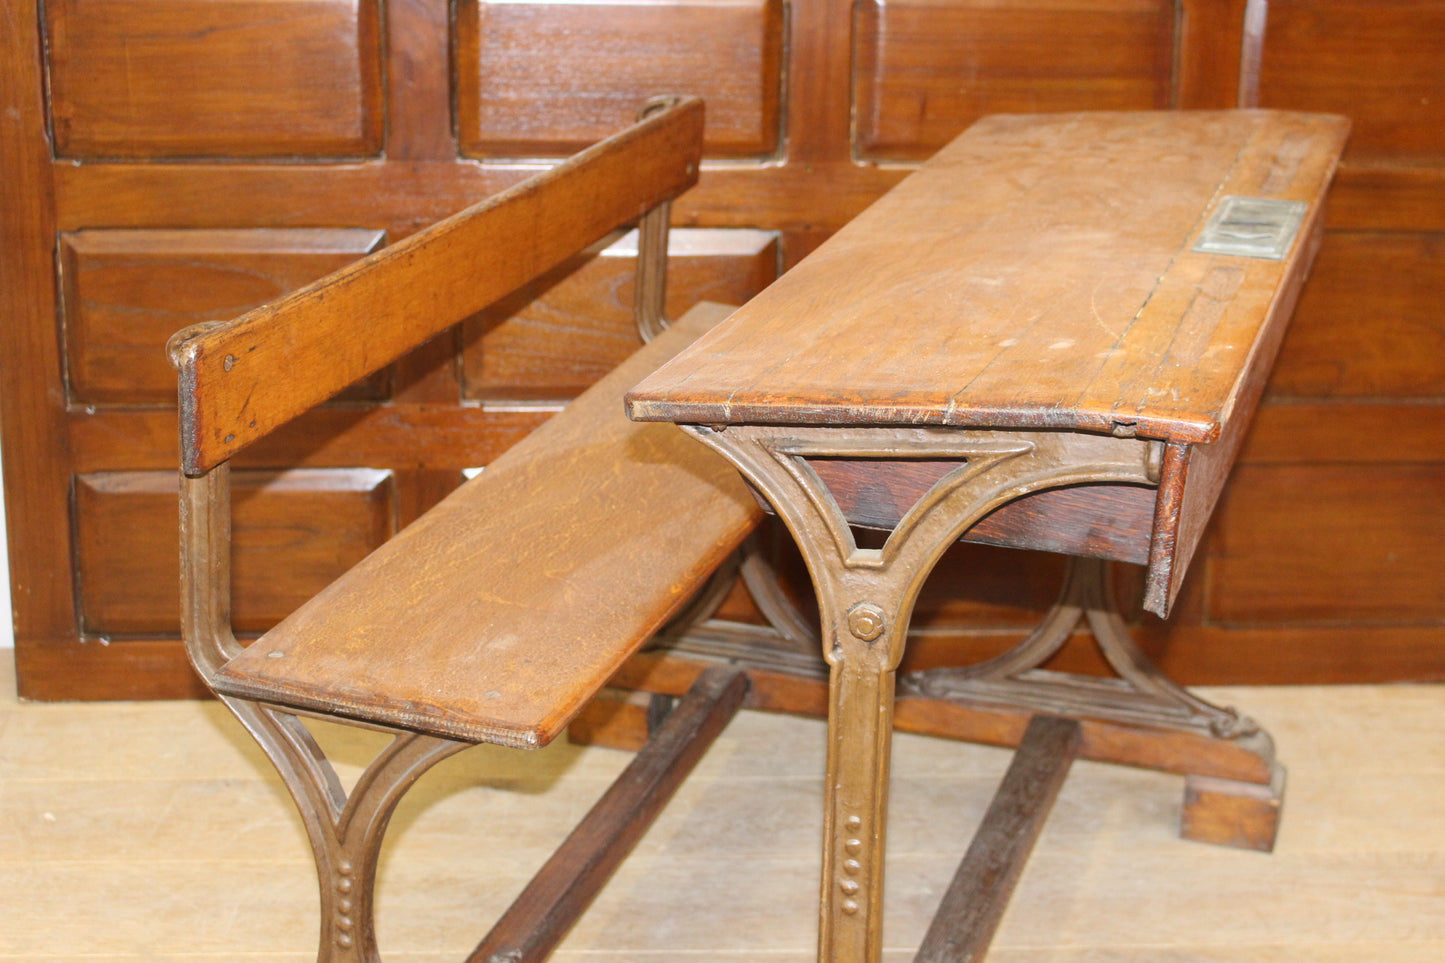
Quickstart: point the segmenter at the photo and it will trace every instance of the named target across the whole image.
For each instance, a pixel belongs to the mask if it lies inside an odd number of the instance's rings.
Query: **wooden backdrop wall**
[[[1329,234],[1246,453],[1176,619],[1143,626],[1147,646],[1185,682],[1355,681],[1445,677],[1445,408],[1445,67],[1445,5],[1424,0],[1272,0],[1205,0],[679,0],[654,4],[443,0],[0,0],[0,404],[20,687],[31,698],[161,697],[196,693],[176,637],[173,383],[160,349],[171,331],[195,321],[231,316],[453,211],[629,120],[643,97],[676,90],[707,98],[709,159],[700,186],[675,208],[674,301],[747,298],[977,117],[985,112],[1267,106],[1347,112],[1357,126],[1329,211]],[[238,496],[237,623],[258,631],[457,482],[460,467],[484,463],[629,349],[627,263],[615,248],[572,277],[517,297],[348,394],[248,459]],[[1020,630],[1052,593],[1059,560],[967,549],[948,562],[921,609],[922,633],[962,654]],[[418,448],[415,426],[437,428],[437,441]],[[599,300],[608,309],[594,322],[580,306]]]

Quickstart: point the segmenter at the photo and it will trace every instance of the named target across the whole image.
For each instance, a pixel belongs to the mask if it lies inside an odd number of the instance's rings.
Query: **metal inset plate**
[[[1308,206],[1306,202],[1232,196],[1222,198],[1193,248],[1197,252],[1244,256],[1280,260],[1286,255],[1300,227]]]

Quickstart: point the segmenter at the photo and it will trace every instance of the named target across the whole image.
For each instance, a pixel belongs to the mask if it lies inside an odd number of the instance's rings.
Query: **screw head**
[[[875,604],[868,602],[860,602],[849,611],[847,619],[848,628],[855,637],[866,642],[872,642],[882,635],[886,626],[884,611]]]

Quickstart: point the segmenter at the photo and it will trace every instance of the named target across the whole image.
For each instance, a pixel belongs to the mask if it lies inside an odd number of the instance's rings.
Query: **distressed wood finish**
[[[649,33],[660,17],[689,15],[635,3],[497,4],[513,69],[545,109],[492,113],[488,137],[527,144],[575,136],[573,106],[631,83],[631,103],[650,97],[660,63],[641,63],[644,49],[683,57],[686,87],[708,98],[710,138],[729,109],[728,142],[711,148],[698,185],[674,205],[675,223],[704,228],[762,228],[778,237],[778,264],[790,267],[905,175],[911,160],[872,160],[864,139],[878,128],[917,158],[1008,96],[1019,111],[1154,105],[1191,109],[1244,106],[1348,112],[1357,130],[1332,196],[1323,250],[1304,297],[1340,306],[1340,316],[1301,308],[1259,421],[1272,426],[1268,457],[1309,464],[1373,463],[1357,476],[1362,499],[1372,477],[1404,483],[1403,461],[1439,463],[1439,378],[1434,378],[1437,237],[1445,228],[1439,52],[1445,45],[1445,16],[1429,0],[1010,0],[906,0],[882,5],[841,0],[662,5],[713,8],[707,34]],[[95,640],[84,635],[68,569],[80,523],[70,498],[76,473],[172,469],[175,438],[166,413],[115,395],[103,408],[72,393],[66,372],[77,370],[56,305],[58,235],[99,229],[180,230],[366,229],[395,241],[535,172],[538,162],[465,155],[457,135],[480,121],[457,106],[464,78],[451,55],[464,28],[447,0],[392,0],[379,4],[250,0],[80,3],[3,0],[3,51],[5,236],[0,252],[3,363],[14,384],[1,392],[20,687],[32,699],[192,693],[175,625],[163,638]],[[1352,682],[1434,678],[1443,672],[1440,648],[1414,641],[1445,616],[1439,600],[1427,620],[1358,618],[1378,586],[1370,576],[1338,591],[1328,655],[1303,642],[1314,625],[1287,617],[1244,627],[1220,617],[1235,601],[1217,593],[1171,620],[1172,641],[1158,643],[1181,678],[1198,683],[1256,679],[1289,682]],[[283,468],[297,454],[319,468],[399,468],[416,433],[390,423],[388,411],[356,409],[350,421],[329,412],[288,425],[286,452],[259,447],[241,456],[254,467]],[[456,364],[431,368],[428,406],[395,411],[398,421],[439,425],[473,457],[501,451],[542,415],[478,410],[458,402]],[[995,606],[999,621],[954,617],[959,607],[929,591],[918,608],[932,639],[970,650],[1000,628],[1030,620],[1037,608]],[[110,103],[125,108],[102,133],[94,112],[84,122],[107,141],[84,156],[54,156],[51,137],[57,93],[73,107]],[[762,54],[778,51],[776,146],[748,155],[765,99]],[[90,10],[73,21],[94,57],[82,64],[46,30],[46,14]],[[526,27],[528,6],[540,22],[604,23],[610,47],[582,50],[601,33],[574,32],[560,45],[554,32]],[[978,569],[963,555],[942,564],[954,584],[1033,563],[991,562]],[[435,480],[395,476],[404,503],[434,498]],[[852,29],[864,21],[923,28],[889,36]],[[229,12],[243,11],[237,31],[201,32]],[[1348,552],[1368,552],[1374,536],[1362,527],[1349,538]],[[322,146],[327,137],[353,138],[379,136],[361,148]],[[1303,498],[1286,507],[1300,527],[1315,513]],[[1391,529],[1409,527],[1409,505],[1386,511]],[[92,68],[106,72],[105,88],[77,89]],[[1305,545],[1310,566],[1330,568],[1325,548]],[[581,384],[562,361],[548,383]],[[133,41],[123,80],[112,53]],[[429,444],[416,461],[441,460],[444,448]],[[1083,42],[1107,34],[1107,59]],[[363,60],[379,86],[356,85]],[[1061,84],[1055,64],[1085,71]],[[478,96],[503,101],[509,92],[478,87]],[[1249,443],[1241,457],[1253,464],[1264,446]],[[547,349],[534,339],[521,349],[532,359]],[[354,25],[369,18],[377,37],[366,39]],[[187,141],[162,155],[159,137]],[[206,115],[182,117],[205,95]],[[926,106],[907,97],[926,86]]]
[[[999,116],[977,124],[787,276],[631,397],[634,418],[702,423],[898,424],[1111,431],[1181,443],[1214,442],[1256,377],[1257,350],[1285,320],[1275,306],[1290,304],[1311,250],[1310,238],[1348,126],[1342,118],[1260,112]],[[1311,218],[1287,260],[1242,259],[1190,251],[1217,194],[1257,196],[1310,202]],[[1156,379],[1167,380],[1170,391],[1158,397]]]
[[[463,318],[696,182],[704,110],[700,101],[690,99],[592,147],[508,193],[485,201],[373,256],[367,266],[341,272],[232,322],[212,335],[183,344],[181,407],[202,417],[183,419],[184,469],[193,474],[215,466],[251,442]],[[284,367],[298,376],[283,390],[261,391],[263,377]],[[534,251],[526,262],[509,256],[519,238]],[[416,287],[399,283],[412,271],[428,274],[429,283]],[[363,342],[348,336],[363,318],[369,335]],[[584,209],[574,204],[574,191],[595,201]]]
[[[306,604],[219,672],[214,685],[226,693],[429,731],[454,738],[529,746],[546,744],[640,645],[667,621],[754,526],[762,513],[730,467],[668,425],[640,425],[627,421],[620,402],[623,392],[727,313],[701,309],[691,313],[473,479]]]
[[[630,397],[633,417],[700,423],[932,425],[1100,431],[1170,443],[1156,519],[1147,607],[1162,615],[1170,607],[1258,398],[1314,250],[1327,188],[1347,129],[1344,120],[1306,115],[1245,113],[1081,115],[1042,119],[1025,116],[991,119],[975,127],[806,261],[681,360],[662,370]],[[1310,212],[1288,257],[1279,261],[1198,253],[1191,249],[1216,196],[1229,194],[1306,201]],[[1193,456],[1186,445],[1217,443],[1218,456]],[[810,321],[777,325],[777,317]]]
[[[829,729],[818,959],[836,963],[874,963],[881,958],[885,835],[896,677],[918,591],[949,545],[986,515],[1022,495],[1081,484],[1156,486],[1145,607],[1167,615],[1253,413],[1322,231],[1324,200],[1349,124],[1335,116],[1239,111],[1207,113],[1008,116],[983,120],[725,323],[628,393],[633,418],[676,421],[733,462],[788,525],[809,568],[821,613],[821,645],[829,670]],[[951,674],[961,700],[1044,707],[1043,711],[1134,725],[1145,743],[1171,728],[1195,729],[1221,743],[1256,741],[1259,775],[1275,775],[1268,740],[1251,720],[1192,698],[1152,668],[1129,638],[1099,563],[1072,576],[1053,612],[1013,651]],[[1200,251],[1209,223],[1231,196],[1292,202],[1300,207],[1298,225],[1274,258]],[[1085,617],[1118,680],[1069,679],[1039,670]],[[848,511],[875,513],[901,473],[900,490],[922,493],[878,548],[860,546]],[[1257,805],[1235,805],[1241,795],[1268,798],[1268,790],[1220,788],[1195,798],[1190,821],[1203,826],[1221,812],[1252,820]],[[1002,908],[990,899],[970,918],[963,959],[978,959]],[[908,685],[936,698],[949,687],[926,674]],[[947,939],[931,933],[924,958],[938,958]],[[1007,863],[1019,869],[1028,845]],[[1229,838],[1213,826],[1201,838]]]
[[[640,123],[512,191],[238,320],[186,329],[171,345],[181,384],[181,487],[182,623],[191,664],[262,745],[298,806],[314,855],[322,904],[318,963],[378,963],[374,916],[378,860],[387,825],[405,791],[433,764],[478,741],[528,749],[548,743],[626,660],[695,594],[710,605],[710,577],[759,520],[763,512],[732,470],[670,426],[633,424],[620,404],[623,391],[732,310],[702,303],[669,328],[660,313],[665,288],[667,203],[696,176],[701,139],[701,103],[669,97],[646,106]],[[570,214],[563,237],[584,246],[631,217],[644,197],[635,299],[639,339],[650,342],[551,421],[332,583],[248,649],[234,635],[232,611],[233,523],[230,455],[273,426],[235,422],[229,395],[212,384],[246,363],[257,412],[318,403],[358,374],[367,374],[476,310],[475,291],[503,294],[497,282],[525,283],[570,255],[537,231]],[[700,678],[695,692],[531,885],[474,958],[541,960],[569,928],[741,702],[747,680],[736,671],[720,670]],[[298,710],[396,733],[349,790],[297,714]],[[368,293],[390,299],[389,325],[344,333],[328,295],[344,304]],[[213,464],[197,451],[197,423],[233,429]],[[426,352],[402,366],[414,369],[406,394],[424,398],[433,391]],[[312,351],[295,364],[283,349],[306,336]],[[328,369],[326,348],[346,334],[350,351],[338,351]],[[493,276],[475,284],[474,260],[493,268]],[[672,156],[636,156],[675,142]],[[237,336],[272,350],[240,351]]]

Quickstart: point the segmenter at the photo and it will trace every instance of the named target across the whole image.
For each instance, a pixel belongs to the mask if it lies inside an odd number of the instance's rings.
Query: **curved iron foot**
[[[375,890],[379,852],[393,811],[407,790],[434,764],[472,744],[398,730],[390,744],[369,764],[349,794],[345,791],[325,754],[298,717],[274,707],[222,697],[224,701],[266,752],[294,799],[313,850],[319,882],[321,918],[317,963],[380,963],[375,931]]]
[[[901,691],[930,698],[1006,703],[1056,715],[1180,729],[1226,739],[1263,735],[1257,722],[1229,707],[1219,707],[1190,693],[1161,672],[1136,645],[1116,604],[1109,564],[1099,559],[1071,558],[1060,595],[1038,626],[1019,644],[999,657],[970,666],[942,668],[907,674],[900,681]],[[1041,668],[1085,621],[1100,651],[1119,678],[1101,679],[1049,671]]]
[[[1250,762],[1259,782],[1224,777],[1209,771],[1209,760],[1189,761],[1192,757],[1171,758],[1166,768],[1187,774],[1181,833],[1186,839],[1266,851],[1273,847],[1278,828],[1286,774],[1274,757],[1273,740],[1252,718],[1201,699],[1170,679],[1137,647],[1116,603],[1109,564],[1100,560],[1072,558],[1058,600],[1030,635],[1008,652],[980,664],[910,673],[899,680],[900,693],[969,704],[1028,709],[1040,713],[1148,729],[1181,731],[1227,744]],[[1041,668],[1084,622],[1117,678],[1084,677]]]

